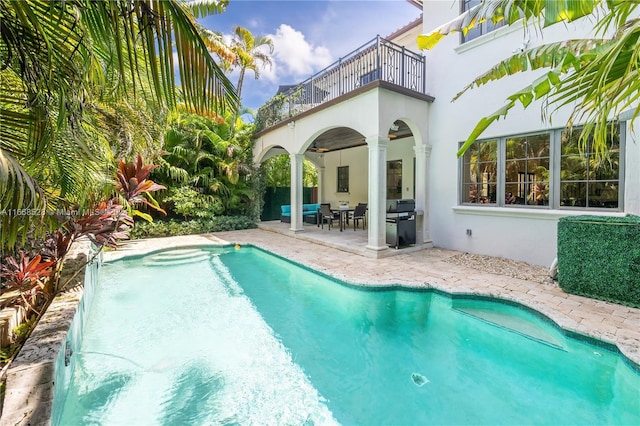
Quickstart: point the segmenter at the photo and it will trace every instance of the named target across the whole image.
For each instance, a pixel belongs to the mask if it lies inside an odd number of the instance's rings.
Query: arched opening
[[[416,165],[414,148],[415,144],[415,139],[413,133],[405,121],[398,119],[393,122],[388,131],[388,135],[390,142],[388,146],[386,172],[386,199],[415,199]]]
[[[274,146],[267,151],[263,156],[261,160],[261,169],[262,179],[265,185],[264,198],[264,202],[260,218],[263,221],[278,220],[287,221],[288,217],[282,215],[281,205],[290,205],[291,201],[291,161],[289,153],[283,148],[278,146]],[[318,176],[316,167],[310,160],[305,159],[303,166],[303,203],[314,203],[317,199]]]
[[[325,131],[312,138],[305,151],[305,156],[316,165],[318,172],[318,199],[323,203],[327,203],[336,208],[340,205],[355,205],[359,203],[366,203],[367,199],[368,184],[367,149],[364,135],[350,127],[336,127]]]

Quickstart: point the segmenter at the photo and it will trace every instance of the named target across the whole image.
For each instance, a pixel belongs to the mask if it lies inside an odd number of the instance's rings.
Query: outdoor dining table
[[[356,208],[346,207],[341,207],[337,209],[331,209],[332,214],[333,213],[338,213],[339,215],[339,224],[341,233],[348,222],[348,213],[350,212],[354,212]]]

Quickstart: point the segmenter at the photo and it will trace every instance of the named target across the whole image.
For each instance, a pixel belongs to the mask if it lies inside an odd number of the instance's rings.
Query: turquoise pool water
[[[454,299],[438,293],[396,290],[368,291],[347,286],[255,248],[199,249],[162,252],[142,258],[132,258],[103,265],[84,326],[83,337],[69,359],[70,378],[67,393],[56,393],[53,424],[171,425],[234,424],[324,424],[366,425],[515,424],[640,424],[640,375],[617,353],[607,348],[573,339],[525,309],[485,300]]]

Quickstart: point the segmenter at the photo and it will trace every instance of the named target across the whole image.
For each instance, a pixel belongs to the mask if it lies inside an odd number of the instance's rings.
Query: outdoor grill
[[[397,249],[402,246],[405,246],[416,243],[416,223],[415,200],[411,199],[396,199],[392,200],[387,200],[386,219],[386,243],[391,246]]]

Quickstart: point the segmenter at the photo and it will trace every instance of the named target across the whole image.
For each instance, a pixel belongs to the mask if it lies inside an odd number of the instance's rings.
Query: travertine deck
[[[393,257],[373,258],[340,248],[340,242],[315,241],[311,239],[262,229],[135,241],[125,245],[117,251],[105,253],[104,260],[112,260],[126,256],[167,248],[190,245],[238,243],[254,245],[353,284],[372,285],[398,284],[414,287],[431,287],[451,293],[461,293],[494,296],[522,303],[546,315],[563,328],[616,344],[629,359],[640,365],[640,310],[610,303],[564,293],[556,284],[547,284],[488,273],[450,263],[445,260],[460,253],[453,251],[431,248],[395,251]],[[49,424],[53,395],[53,367],[56,355],[67,333],[62,327],[68,327],[79,298],[76,290],[60,295],[51,306],[8,372],[7,387],[4,410],[0,425]],[[357,238],[354,234],[350,236],[345,233],[342,238]],[[329,236],[335,240],[339,234],[334,233]]]

